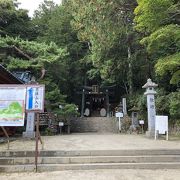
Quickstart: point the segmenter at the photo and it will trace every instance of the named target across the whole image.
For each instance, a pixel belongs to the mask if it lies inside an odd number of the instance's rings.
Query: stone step
[[[115,119],[114,118],[100,117],[83,117],[85,118],[80,118],[72,120],[71,123],[71,131],[74,132],[93,132],[104,133],[102,132],[116,133],[118,132],[117,125],[117,123]]]
[[[38,164],[76,164],[103,163],[143,163],[149,162],[147,163],[154,162],[179,162],[180,164],[180,155],[154,155],[152,156],[86,156],[66,157],[39,157],[38,160]],[[7,158],[0,158],[0,165],[25,165],[34,164],[35,160],[35,158],[33,157],[13,157],[15,158],[9,157],[5,157]]]
[[[65,157],[76,156],[132,156],[155,155],[180,155],[180,150],[178,149],[145,149],[143,150],[81,150],[63,151],[56,150],[58,151],[51,151],[43,150],[39,152],[39,156],[42,157],[56,157],[61,156]],[[0,157],[34,157],[35,152],[33,151],[0,151]]]
[[[42,164],[38,165],[38,172],[59,171],[66,170],[86,170],[105,169],[180,169],[180,163],[175,162],[159,162],[157,163],[102,163],[78,164]],[[27,171],[31,172],[35,171],[35,165],[18,165],[14,166],[4,165],[0,165],[0,172],[27,172]]]

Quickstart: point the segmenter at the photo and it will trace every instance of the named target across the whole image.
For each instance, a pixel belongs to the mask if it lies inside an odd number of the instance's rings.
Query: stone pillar
[[[27,116],[26,130],[27,131],[23,132],[23,137],[28,138],[34,138],[35,136],[34,126],[35,120],[35,113],[33,112],[29,112],[28,111]]]
[[[130,128],[132,131],[136,131],[137,129],[137,127],[139,127],[138,117],[138,113],[139,109],[135,106],[129,110],[131,113],[131,124]]]
[[[84,117],[84,112],[85,98],[85,89],[83,89],[82,93],[82,97],[81,110],[81,117]]]
[[[147,83],[141,88],[146,88],[146,92],[144,93],[147,97],[147,102],[148,118],[148,131],[146,132],[146,136],[149,137],[154,137],[155,133],[155,119],[156,113],[155,104],[155,100],[154,96],[156,93],[157,92],[153,89],[158,86],[158,85],[151,81],[153,80],[149,79],[148,78]]]
[[[126,98],[122,98],[123,108],[123,114],[124,116],[127,115],[127,111]]]

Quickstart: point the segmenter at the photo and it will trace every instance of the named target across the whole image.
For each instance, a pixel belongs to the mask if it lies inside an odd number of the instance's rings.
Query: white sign
[[[142,125],[144,125],[144,120],[139,120],[139,124]]]
[[[25,108],[26,90],[26,86],[20,85],[0,85],[0,126],[24,126]]]
[[[44,85],[28,85],[27,88],[26,103],[26,110],[31,111],[39,111],[43,112],[44,110]]]
[[[168,116],[156,116],[155,123],[155,131],[158,131],[160,135],[161,134],[166,134],[168,130]]]
[[[64,122],[59,122],[59,126],[64,126]]]
[[[116,118],[117,117],[121,117],[119,118],[123,117],[123,113],[119,112],[115,113]]]

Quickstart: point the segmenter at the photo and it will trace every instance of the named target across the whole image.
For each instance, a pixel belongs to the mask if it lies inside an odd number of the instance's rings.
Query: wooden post
[[[36,116],[36,131],[35,136],[36,134],[35,139],[36,139],[35,154],[35,161],[36,173],[38,169],[37,170],[38,160],[39,153],[38,148],[38,144],[39,140],[42,146],[42,151],[44,148],[44,144],[41,137],[39,129],[39,114],[37,111]]]
[[[110,112],[109,107],[109,98],[108,89],[106,89],[106,99],[107,113],[107,117],[110,117],[109,110]]]
[[[142,130],[142,135],[144,132],[144,125],[142,124],[141,126]]]
[[[4,133],[7,138],[8,146],[8,151],[9,149],[9,136],[6,130],[2,125],[1,127]]]
[[[37,171],[38,157],[38,147],[39,133],[39,113],[36,113],[36,140],[35,153],[35,161],[36,173]]]

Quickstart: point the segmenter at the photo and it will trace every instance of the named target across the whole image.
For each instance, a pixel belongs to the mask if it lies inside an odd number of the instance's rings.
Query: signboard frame
[[[12,88],[17,89],[15,88],[20,89],[24,89],[25,93],[24,91],[25,95],[24,93],[24,98],[20,99],[16,99],[10,98],[11,99],[6,98],[8,99],[4,98],[6,99],[1,99],[1,103],[2,101],[4,102],[13,101],[11,102],[16,101],[23,101],[23,108],[22,106],[23,110],[22,108],[23,112],[22,123],[20,125],[16,124],[11,123],[13,124],[8,123],[10,124],[1,124],[1,123],[0,121],[0,126],[16,127],[20,127],[24,126],[25,116],[26,108],[25,110],[26,98],[26,85],[8,84],[0,84],[0,89],[14,89]],[[9,122],[12,120],[8,119]]]
[[[43,88],[42,94],[43,92],[42,97],[42,101],[41,105],[42,103],[42,108],[40,109],[27,109],[27,105],[26,107],[26,112],[37,112],[41,113],[44,112],[44,107],[45,93],[45,85],[41,84],[28,84],[27,83],[26,88],[32,87],[33,88]],[[26,96],[26,101],[28,101],[27,98],[27,93]],[[27,104],[27,102],[25,103]]]
[[[116,117],[121,118],[125,115],[121,112],[116,112],[115,115]]]
[[[44,107],[45,91],[45,85],[39,84],[25,84],[21,85],[17,84],[0,84],[0,88],[6,89],[7,88],[20,88],[24,89],[24,97],[23,101],[24,105],[23,107],[24,107],[23,115],[24,113],[23,120],[23,125],[21,126],[24,126],[25,117],[25,113],[28,112],[32,112],[36,113],[37,118],[36,127],[36,144],[35,155],[35,159],[36,173],[37,171],[38,155],[38,143],[39,139],[42,145],[42,150],[43,148],[43,142],[40,135],[39,128],[39,114],[40,112],[44,112]],[[43,88],[42,92],[42,96],[40,100],[42,100],[41,105],[41,109],[26,109],[27,101],[28,101],[27,96],[27,90],[29,87],[36,88]],[[8,139],[8,150],[9,148],[9,137],[6,131],[3,126],[2,124],[1,127]],[[5,98],[4,101],[5,101],[11,100],[13,98],[8,99],[7,97],[7,100]],[[14,95],[15,97],[17,96],[15,95]],[[15,100],[18,101],[18,99]],[[17,127],[16,125],[15,127]],[[19,100],[20,102],[20,99]]]
[[[122,112],[116,112],[115,115],[116,118],[118,118],[119,124],[118,122],[119,126],[118,124],[119,132],[121,132],[121,118],[125,116],[124,115]]]
[[[166,140],[168,140],[168,116],[158,115],[156,115],[155,120],[155,140],[157,139],[159,134],[166,135]]]

